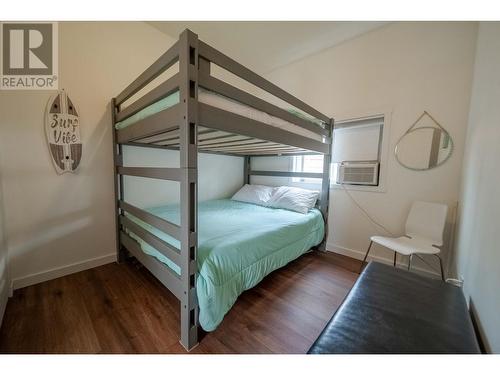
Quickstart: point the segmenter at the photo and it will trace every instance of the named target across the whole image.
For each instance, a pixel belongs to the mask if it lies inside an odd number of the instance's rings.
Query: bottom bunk
[[[198,209],[198,274],[196,287],[199,307],[199,322],[204,331],[214,331],[242,292],[255,286],[267,275],[273,271],[284,266],[321,242],[324,236],[324,220],[319,210],[313,209],[304,214],[283,209],[271,208],[227,199],[199,202]],[[180,269],[154,248],[130,231],[130,236],[138,242],[143,252],[154,257],[179,275]],[[147,209],[153,214],[176,224],[180,222],[179,205],[166,205]],[[139,219],[127,214],[130,219],[176,248],[180,247],[179,242],[161,231],[143,222]]]

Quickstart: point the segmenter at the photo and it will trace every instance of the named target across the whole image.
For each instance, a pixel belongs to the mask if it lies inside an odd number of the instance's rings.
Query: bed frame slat
[[[289,153],[283,153],[278,156],[294,156],[313,155],[319,155],[319,153],[317,153],[309,151],[305,150],[307,151],[300,151]],[[278,155],[274,154],[270,154],[262,153],[260,154],[256,154],[250,156],[254,157],[275,157]]]
[[[274,153],[275,156],[280,155],[284,153],[290,153],[295,152],[295,149],[291,148],[263,148],[259,149],[251,149],[229,150],[224,150],[224,152],[238,153],[241,155],[247,156],[251,156],[257,154]]]
[[[226,146],[228,147],[233,146],[246,145],[254,139],[250,138],[245,138],[247,139],[235,140],[228,140],[202,144],[198,147],[201,149],[215,149],[219,148],[219,150],[222,146]]]
[[[182,169],[178,168],[170,168],[148,167],[125,167],[117,166],[117,172],[122,175],[150,178],[157,179],[176,181],[181,181],[183,174]]]
[[[214,149],[208,148],[203,150],[208,150],[226,152],[249,153],[253,153],[274,152],[272,151],[279,152],[283,152],[288,151],[293,152],[297,151],[298,152],[303,151],[303,149],[297,148],[290,146],[279,145],[259,144],[250,144],[245,147],[241,146],[235,146],[234,148]]]
[[[253,151],[251,150],[240,153],[240,155],[244,156],[255,157],[266,157],[289,156],[312,155],[309,153],[303,150],[299,149],[293,150],[294,149],[290,150],[271,150]]]
[[[146,211],[130,204],[120,199],[119,203],[119,207],[123,210],[129,213],[143,221],[151,225],[173,237],[179,240],[180,236],[180,227],[173,223],[161,218]]]
[[[178,127],[173,127],[166,131],[159,134],[138,139],[136,142],[138,143],[153,144],[162,140],[167,139],[178,138]]]
[[[207,127],[254,138],[263,139],[280,144],[286,139],[287,145],[304,148],[322,153],[328,152],[328,144],[309,138],[272,126],[211,106],[200,102],[198,105],[198,113],[200,124]]]
[[[253,138],[243,141],[234,141],[238,143],[232,144],[219,144],[209,145],[201,147],[202,148],[219,149],[219,150],[230,149],[236,149],[240,148],[242,149],[257,146],[265,146],[269,147],[277,145],[266,141]]]
[[[323,173],[301,172],[276,171],[268,171],[250,170],[248,175],[257,176],[265,176],[282,177],[286,177],[309,178],[313,178],[322,179],[323,177]]]
[[[228,138],[234,138],[239,137],[241,138],[241,136],[232,134],[225,134],[223,135],[210,138],[200,139],[198,136],[198,141],[199,147],[201,146],[205,146],[219,144],[233,142],[240,141],[249,140],[252,138],[243,137],[243,139],[241,139],[228,140]]]
[[[120,217],[120,222],[123,226],[131,232],[138,236],[178,266],[180,266],[181,260],[181,256],[179,250],[140,226],[122,214]]]
[[[162,145],[164,141],[165,142],[175,140],[179,141],[180,137],[180,135],[176,128],[175,130],[169,133],[165,133],[154,136],[154,138],[150,137],[147,139],[151,139],[146,143],[157,144]],[[201,135],[205,136],[209,134],[218,132],[217,130],[209,129],[204,129],[206,130],[201,130],[198,132],[199,140]],[[141,139],[140,142],[144,142],[144,139]]]
[[[121,144],[170,131],[179,127],[179,104],[178,104],[161,111],[146,118],[117,131],[117,142]]]
[[[179,276],[166,265],[162,263],[155,258],[144,253],[137,242],[126,233],[122,231],[120,233],[120,240],[127,250],[144,266],[168,289],[174,294],[177,299],[181,300],[184,298],[182,284]]]
[[[135,147],[154,148],[168,150],[179,151],[179,147],[177,146],[173,146],[154,144],[147,144],[135,142],[129,142],[131,143],[126,143],[122,145]],[[244,155],[228,152],[221,152],[215,151],[198,149],[198,153],[212,154],[228,156],[241,157],[245,156]]]

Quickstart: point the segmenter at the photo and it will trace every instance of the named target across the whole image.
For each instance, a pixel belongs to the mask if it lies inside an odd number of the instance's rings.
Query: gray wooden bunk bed
[[[328,212],[333,120],[200,40],[197,35],[186,29],[180,36],[179,40],[116,97],[112,99],[113,133],[116,180],[115,186],[116,200],[116,234],[118,261],[122,260],[125,251],[130,252],[165,286],[180,300],[181,334],[180,342],[188,351],[198,344],[198,305],[196,289],[197,265],[198,225],[197,176],[198,172],[197,159],[199,152],[244,156],[244,180],[248,183],[251,175],[316,178],[322,179],[322,188],[317,205],[326,223]],[[123,176],[136,176],[180,182],[180,226],[124,201]],[[251,157],[300,155],[303,154],[324,154],[323,173],[259,171],[251,170],[250,161]],[[180,168],[136,167],[123,166],[123,145],[172,149],[180,151]],[[206,90],[271,116],[315,136],[308,136],[211,105],[199,100],[200,90]],[[292,113],[214,77],[211,73],[211,64],[215,64],[316,119],[316,123]],[[178,103],[122,128],[114,127],[142,110],[175,92],[179,95]],[[180,276],[154,258],[145,254],[135,240],[129,234],[129,230],[152,245],[180,268]],[[130,220],[126,214],[130,214],[178,240],[180,244],[180,249],[171,246]],[[177,73],[125,107],[125,103],[142,90],[157,77],[178,62]]]

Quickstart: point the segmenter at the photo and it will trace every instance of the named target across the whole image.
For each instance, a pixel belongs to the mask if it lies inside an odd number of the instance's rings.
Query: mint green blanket
[[[312,247],[320,243],[324,234],[324,223],[320,212],[314,209],[306,215],[286,210],[269,208],[225,199],[200,202],[198,208],[198,266],[197,293],[200,310],[199,319],[202,328],[207,331],[214,331],[241,293],[259,283],[265,276],[300,256]],[[178,205],[169,205],[148,209],[151,213],[177,224],[180,222]],[[180,274],[180,269],[152,247],[131,233],[132,237],[138,240],[144,252],[155,257]],[[129,217],[154,234],[178,248],[180,243],[164,233],[134,217]]]

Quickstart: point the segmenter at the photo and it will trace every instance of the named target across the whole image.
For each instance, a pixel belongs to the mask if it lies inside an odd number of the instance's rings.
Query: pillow
[[[268,186],[258,185],[253,185],[245,184],[239,191],[235,193],[231,199],[237,201],[256,204],[257,205],[266,206],[273,192],[274,188]]]
[[[271,197],[267,203],[267,207],[280,208],[290,210],[305,214],[314,207],[319,195],[319,192],[310,190],[286,186],[280,186],[282,187],[275,188]]]

